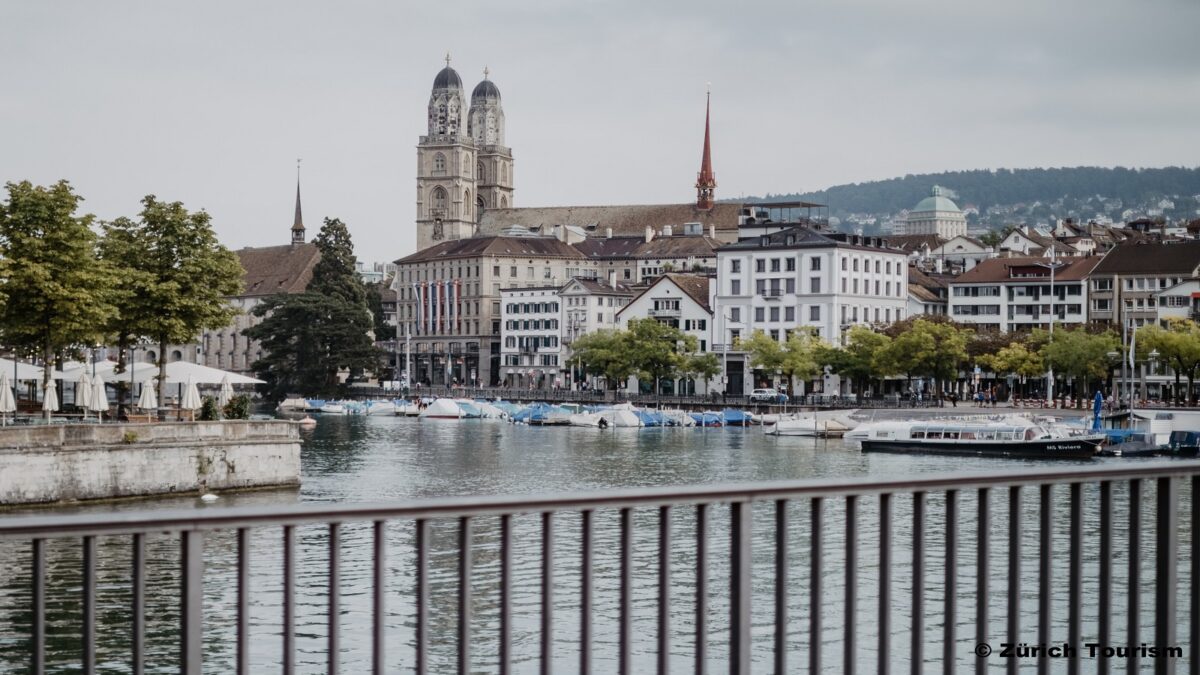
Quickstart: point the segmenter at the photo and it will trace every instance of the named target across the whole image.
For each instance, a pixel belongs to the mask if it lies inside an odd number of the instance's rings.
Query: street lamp
[[[1053,340],[1054,321],[1056,317],[1055,300],[1055,273],[1057,269],[1065,265],[1065,263],[1059,263],[1056,259],[1056,252],[1052,244],[1051,249],[1051,261],[1048,263],[1033,263],[1036,266],[1049,269],[1050,273],[1050,305],[1049,336],[1051,343]],[[1046,399],[1048,404],[1053,405],[1053,399],[1054,375],[1052,366],[1048,366],[1047,378]]]

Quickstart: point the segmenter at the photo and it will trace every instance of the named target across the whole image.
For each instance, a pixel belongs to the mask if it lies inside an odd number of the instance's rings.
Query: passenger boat
[[[881,424],[870,428],[861,439],[863,452],[887,452],[1016,457],[1039,459],[1090,459],[1096,456],[1104,439],[1104,434],[1084,432],[1075,433],[1061,426],[1050,426],[1028,421],[1007,420],[999,422],[986,422],[932,420],[919,422]]]

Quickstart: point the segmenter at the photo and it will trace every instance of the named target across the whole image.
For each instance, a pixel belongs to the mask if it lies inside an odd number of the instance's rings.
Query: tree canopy
[[[1174,318],[1169,320],[1166,328],[1151,324],[1138,329],[1136,335],[1136,346],[1138,359],[1148,359],[1152,351],[1158,352],[1159,361],[1169,366],[1174,372],[1176,383],[1175,392],[1180,393],[1179,381],[1182,375],[1188,380],[1187,396],[1189,404],[1195,401],[1194,390],[1195,379],[1200,368],[1200,324],[1188,319]]]

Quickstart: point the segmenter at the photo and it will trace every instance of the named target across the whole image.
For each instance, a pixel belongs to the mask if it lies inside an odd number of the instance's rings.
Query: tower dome
[[[501,99],[500,92],[493,82],[485,78],[474,89],[471,97],[473,102],[478,99]]]
[[[456,71],[447,64],[436,76],[433,85],[433,89],[462,89],[462,80]]]

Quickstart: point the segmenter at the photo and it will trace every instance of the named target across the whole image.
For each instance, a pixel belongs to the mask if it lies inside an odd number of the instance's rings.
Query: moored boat
[[[1071,433],[1060,427],[1050,427],[1035,423],[1021,424],[1008,420],[1001,422],[984,422],[932,420],[920,422],[884,424],[872,426],[860,440],[863,452],[886,452],[1015,457],[1038,459],[1090,459],[1096,456],[1105,435],[1096,433]]]

